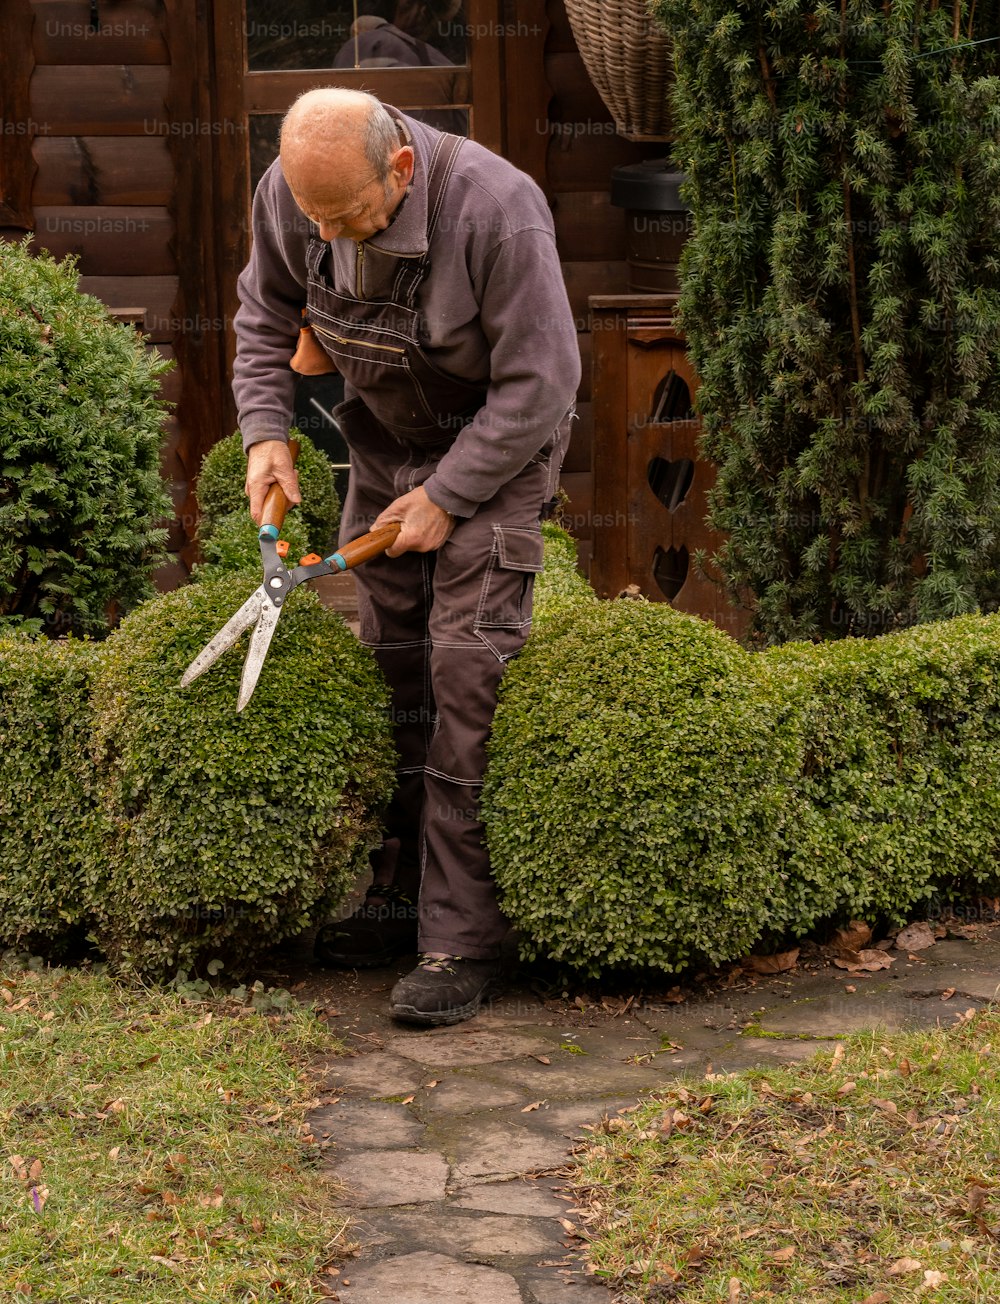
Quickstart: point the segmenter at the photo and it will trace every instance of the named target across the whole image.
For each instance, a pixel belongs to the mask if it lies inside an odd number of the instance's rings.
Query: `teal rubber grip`
[[[278,527],[271,525],[265,525],[259,528],[258,539],[269,538],[274,541],[277,541],[280,533]]]

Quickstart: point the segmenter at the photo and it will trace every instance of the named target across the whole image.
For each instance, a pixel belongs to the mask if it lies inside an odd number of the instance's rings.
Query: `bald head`
[[[368,93],[340,88],[320,88],[304,93],[290,108],[283,121],[281,132],[281,157],[285,171],[290,161],[294,165],[303,155],[319,152],[343,165],[366,164],[384,179],[388,175],[391,155],[400,147],[400,137],[394,120],[378,99]]]
[[[323,234],[328,240],[341,235],[363,240],[388,225],[388,217],[399,202],[413,173],[413,148],[402,145],[396,122],[377,98],[367,93],[339,88],[320,88],[303,94],[288,111],[282,125],[280,147],[282,170],[296,201],[307,215],[334,234]]]

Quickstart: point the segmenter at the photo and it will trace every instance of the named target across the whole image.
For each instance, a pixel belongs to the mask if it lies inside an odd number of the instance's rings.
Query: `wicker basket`
[[[646,0],[565,0],[566,10],[577,45],[588,73],[614,120],[619,133],[633,141],[663,141],[672,139],[669,118],[669,98],[672,79],[672,63],[669,41],[663,30],[647,12]]]

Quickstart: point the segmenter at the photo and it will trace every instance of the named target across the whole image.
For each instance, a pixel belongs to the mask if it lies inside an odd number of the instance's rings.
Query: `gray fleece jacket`
[[[421,320],[421,343],[431,363],[446,373],[483,386],[488,398],[472,422],[459,432],[424,487],[433,502],[456,515],[470,516],[542,449],[573,404],[581,372],[576,330],[562,277],[550,212],[542,192],[526,174],[477,143],[468,140],[459,152],[430,250],[431,269],[419,288],[416,306]],[[296,344],[305,297],[309,224],[293,200],[276,159],[259,183],[253,206],[254,249],[237,285],[241,306],[235,318],[237,346],[233,386],[245,448],[268,439],[288,439],[295,378],[288,364]],[[356,298],[387,299],[399,260],[428,252],[426,165],[439,132],[386,106],[410,133],[416,160],[412,185],[389,227],[361,244],[343,238],[332,241],[335,289]]]

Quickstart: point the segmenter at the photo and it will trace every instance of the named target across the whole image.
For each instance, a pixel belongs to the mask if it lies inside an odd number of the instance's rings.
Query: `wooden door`
[[[408,0],[215,0],[213,33],[218,102],[217,257],[224,310],[230,323],[237,307],[236,280],[249,255],[251,188],[275,155],[280,118],[298,95],[317,86],[335,86],[368,90],[403,111],[466,134],[495,151],[503,146],[501,0],[465,0],[463,4],[425,5]],[[417,10],[439,14],[430,28],[413,19]],[[370,33],[393,28],[384,46],[372,44]],[[227,332],[227,365],[231,368],[236,343],[231,328]]]

